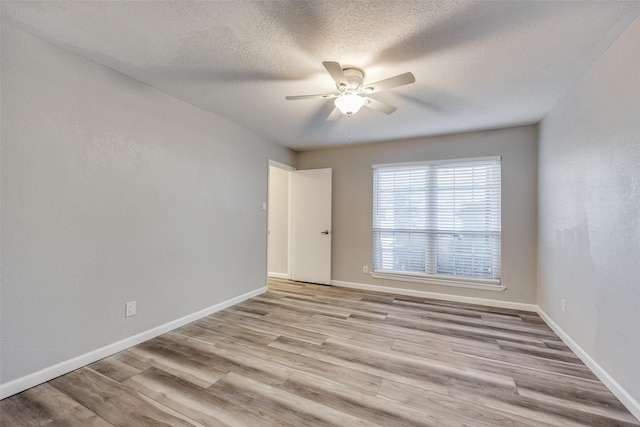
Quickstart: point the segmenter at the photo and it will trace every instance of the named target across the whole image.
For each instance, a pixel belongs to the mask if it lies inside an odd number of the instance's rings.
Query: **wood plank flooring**
[[[535,313],[322,286],[271,279],[268,292],[14,396],[0,402],[0,426],[431,426],[640,426],[640,424]]]

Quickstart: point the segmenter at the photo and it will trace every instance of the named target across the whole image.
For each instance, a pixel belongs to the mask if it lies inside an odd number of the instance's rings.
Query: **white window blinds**
[[[501,255],[501,162],[499,158],[485,158],[431,163],[374,166],[373,246],[374,272],[444,277],[449,276],[480,279],[499,279]]]

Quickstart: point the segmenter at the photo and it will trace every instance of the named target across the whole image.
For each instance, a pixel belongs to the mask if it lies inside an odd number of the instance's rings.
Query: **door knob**
[[[329,233],[329,231],[327,230],[323,231],[320,233],[323,234],[328,235]]]

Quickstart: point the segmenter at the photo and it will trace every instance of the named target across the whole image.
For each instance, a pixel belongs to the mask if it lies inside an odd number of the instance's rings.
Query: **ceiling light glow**
[[[365,98],[352,93],[350,94],[342,94],[336,98],[335,102],[335,106],[344,114],[350,117],[352,115],[358,112],[359,110],[366,102]]]

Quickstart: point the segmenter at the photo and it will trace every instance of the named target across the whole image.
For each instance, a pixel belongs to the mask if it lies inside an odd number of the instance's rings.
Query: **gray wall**
[[[559,102],[540,124],[539,199],[539,306],[583,349],[638,401],[640,401],[640,41],[640,18],[636,20]],[[560,310],[560,299],[566,299],[566,312]]]
[[[1,220],[1,382],[6,382],[101,347],[266,285],[266,214],[261,205],[267,198],[268,158],[293,165],[295,154],[228,122],[106,68],[33,37],[3,22],[1,51],[2,95]],[[125,301],[137,300],[138,315],[124,319]]]
[[[332,279],[336,280],[499,300],[532,304],[536,303],[536,248],[537,126],[525,126],[506,129],[376,144],[370,144],[302,152],[298,156],[298,169],[333,168],[333,220]],[[372,265],[372,164],[488,156],[501,155],[503,160],[502,243],[502,284],[508,287],[504,292],[497,292],[375,279],[362,272],[362,265]]]

